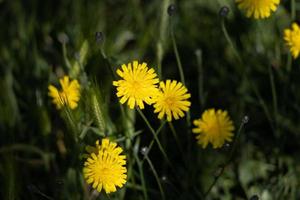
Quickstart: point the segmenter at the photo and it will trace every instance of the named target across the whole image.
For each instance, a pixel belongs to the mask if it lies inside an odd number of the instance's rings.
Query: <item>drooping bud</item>
[[[221,17],[225,17],[229,14],[230,10],[229,7],[225,6],[222,6],[220,10],[219,9],[219,14]]]
[[[176,10],[177,10],[176,6],[174,4],[170,4],[168,7],[167,11],[169,16],[172,16],[176,14]]]
[[[102,43],[104,39],[104,34],[101,32],[96,32],[95,34],[95,38],[97,43]]]

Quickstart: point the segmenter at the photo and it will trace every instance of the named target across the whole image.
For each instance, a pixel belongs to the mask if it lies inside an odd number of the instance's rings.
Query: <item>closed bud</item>
[[[104,38],[104,34],[101,32],[96,32],[95,35],[96,42],[99,43],[103,42]]]
[[[168,7],[167,11],[169,16],[173,16],[176,12],[176,10],[177,10],[175,5],[174,4],[170,4]]]
[[[219,15],[222,17],[226,17],[228,14],[230,10],[229,9],[227,6],[223,6],[223,8],[222,6],[219,12]]]
[[[244,124],[248,123],[249,119],[250,118],[246,115],[245,115],[242,121]]]
[[[146,156],[148,153],[148,148],[146,147],[142,147],[140,152],[141,152],[142,155]]]
[[[67,35],[64,33],[59,33],[58,36],[58,41],[63,44],[64,44],[68,43],[69,39]]]

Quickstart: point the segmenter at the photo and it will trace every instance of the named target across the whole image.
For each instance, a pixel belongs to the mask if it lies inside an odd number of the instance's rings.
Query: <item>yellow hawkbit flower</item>
[[[196,139],[198,140],[198,144],[202,145],[203,149],[207,147],[208,143],[211,143],[213,146],[213,148],[218,148],[222,147],[226,140],[227,141],[232,141],[234,126],[228,115],[227,111],[217,110],[216,112],[215,109],[209,109],[205,111],[200,119],[193,120],[193,124],[197,127],[192,129],[192,132],[197,134]]]
[[[191,104],[192,103],[188,100],[191,96],[188,92],[187,88],[180,82],[168,80],[165,82],[160,82],[160,90],[154,98],[153,98],[155,102],[154,105],[155,110],[154,111],[155,113],[159,113],[157,118],[162,119],[166,114],[167,118],[167,121],[171,121],[173,116],[175,120],[176,120],[180,118],[180,117],[184,117],[185,113],[183,113],[188,111]]]
[[[276,11],[278,6],[280,2],[280,0],[236,0],[237,3],[239,8],[246,11],[246,16],[248,17],[252,17],[252,16],[256,19],[268,18],[270,16],[272,12]]]
[[[288,29],[288,28],[284,30],[284,39],[286,43],[287,47],[288,45],[289,47],[294,59],[295,59],[299,56],[300,48],[300,28],[298,24],[297,23],[293,23],[291,29]]]
[[[71,109],[75,109],[78,105],[78,102],[80,98],[80,85],[77,80],[74,80],[70,82],[70,80],[68,76],[64,76],[64,77],[60,79],[61,90],[58,90],[55,86],[51,85],[48,86],[48,95],[53,98],[53,103],[56,105],[57,109],[60,109],[65,105],[69,106]]]
[[[123,151],[121,147],[117,147],[117,143],[108,141],[110,139],[102,139],[101,145],[99,145],[99,141],[96,142],[96,147],[89,147],[87,150],[90,154],[84,164],[83,173],[84,177],[89,185],[90,183],[93,188],[99,192],[103,189],[107,194],[116,191],[116,186],[121,187],[126,183],[127,175],[127,170],[125,166],[126,164],[126,155],[120,155]]]
[[[117,81],[113,81],[113,85],[117,87],[117,95],[120,99],[120,103],[123,104],[128,100],[128,105],[131,110],[137,105],[140,109],[144,109],[144,102],[150,105],[154,102],[152,98],[157,92],[157,84],[159,80],[153,68],[148,68],[146,63],[139,64],[138,61],[133,61],[133,63],[128,63],[128,65],[124,64],[121,66],[122,70],[118,69],[117,73],[122,79]]]

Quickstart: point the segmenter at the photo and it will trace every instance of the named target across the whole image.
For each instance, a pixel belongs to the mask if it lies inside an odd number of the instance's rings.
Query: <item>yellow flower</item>
[[[77,80],[70,81],[68,76],[64,76],[63,78],[59,80],[60,82],[61,88],[60,92],[55,86],[51,85],[49,85],[48,90],[48,95],[53,98],[53,103],[56,105],[57,109],[61,109],[65,104],[71,108],[71,109],[75,109],[78,105],[77,101],[78,102],[80,98],[80,85]]]
[[[246,16],[249,17],[253,16],[256,19],[264,18],[268,18],[271,14],[272,11],[276,11],[278,6],[280,2],[280,0],[236,0],[237,3],[239,8],[246,11]]]
[[[184,110],[186,112],[188,111],[191,104],[192,103],[188,100],[191,96],[188,92],[187,88],[180,82],[168,80],[164,83],[165,82],[160,82],[160,90],[154,98],[153,98],[155,102],[154,105],[155,110],[154,111],[155,113],[159,113],[157,118],[161,119],[166,115],[168,121],[172,121],[172,115],[176,121],[178,119],[185,116]]]
[[[286,43],[286,45],[290,47],[290,50],[295,60],[299,56],[300,48],[300,28],[297,23],[293,23],[291,29],[285,29],[284,32],[284,39]]]
[[[196,127],[192,131],[197,134],[196,139],[198,140],[198,144],[202,145],[203,149],[204,147],[205,149],[209,142],[213,145],[213,148],[218,148],[222,147],[226,140],[227,141],[232,141],[232,139],[234,128],[233,122],[230,119],[228,115],[227,111],[217,110],[216,112],[215,109],[208,109],[203,113],[201,118],[199,119],[194,120],[193,123]]]
[[[117,87],[117,96],[121,98],[119,103],[124,104],[127,100],[131,110],[137,105],[140,109],[144,109],[144,102],[150,105],[153,103],[152,97],[157,93],[157,85],[156,85],[159,81],[155,72],[153,68],[148,69],[147,64],[145,63],[139,64],[138,61],[133,61],[133,63],[128,63],[128,65],[122,64],[122,70],[118,69],[117,73],[123,80],[113,81],[113,85]]]
[[[96,142],[96,147],[87,149],[90,154],[84,164],[83,173],[84,177],[88,184],[92,184],[92,187],[99,192],[103,189],[107,194],[116,191],[116,186],[121,188],[126,182],[127,175],[126,174],[127,170],[125,166],[126,164],[126,155],[119,155],[123,151],[121,147],[117,147],[117,144],[108,140],[110,139],[102,139],[101,145],[99,145],[99,141]]]

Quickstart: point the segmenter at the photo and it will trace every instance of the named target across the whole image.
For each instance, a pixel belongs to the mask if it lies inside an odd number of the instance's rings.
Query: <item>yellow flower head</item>
[[[116,186],[121,188],[126,182],[127,175],[126,174],[127,170],[125,166],[126,164],[126,155],[120,155],[122,151],[123,151],[121,147],[117,147],[117,143],[111,142],[107,139],[102,139],[101,145],[99,145],[99,141],[96,142],[96,147],[87,149],[90,154],[84,164],[83,173],[84,177],[88,184],[92,184],[92,187],[99,192],[103,189],[107,194],[116,191]]]
[[[152,97],[157,93],[157,85],[156,85],[159,81],[155,72],[153,68],[148,69],[147,64],[145,63],[139,64],[138,61],[133,61],[133,63],[128,63],[128,65],[122,64],[122,70],[118,69],[117,73],[122,79],[117,81],[113,81],[113,85],[117,87],[117,96],[121,98],[119,103],[124,104],[127,100],[131,110],[137,105],[140,109],[144,109],[144,102],[150,105],[153,103]]]
[[[68,76],[65,76],[61,79],[60,80],[61,90],[58,90],[55,86],[51,85],[49,85],[48,90],[48,95],[53,98],[53,103],[56,105],[57,109],[61,109],[65,104],[71,108],[71,109],[75,109],[78,105],[77,101],[78,102],[80,98],[80,85],[77,80],[74,80],[70,82],[70,80]]]
[[[222,147],[226,140],[227,141],[232,141],[232,139],[234,128],[233,122],[230,119],[228,115],[227,111],[217,110],[216,112],[215,109],[208,109],[203,113],[201,118],[199,119],[194,120],[193,123],[196,127],[192,131],[197,134],[196,139],[198,140],[198,144],[202,145],[203,149],[204,147],[205,149],[209,142],[213,145],[213,148],[218,148]]]
[[[293,23],[291,29],[285,29],[284,32],[284,39],[286,43],[287,47],[288,45],[292,54],[295,59],[299,56],[300,48],[300,28],[297,23]]]
[[[267,18],[272,14],[270,13],[276,11],[278,6],[280,2],[280,0],[236,0],[237,3],[239,8],[246,11],[246,16],[249,17],[253,16],[256,20],[257,19]]]
[[[155,113],[159,113],[157,118],[162,119],[166,114],[168,122],[169,121],[171,121],[173,116],[175,120],[179,119],[180,117],[184,117],[185,113],[184,112],[188,111],[191,104],[192,103],[188,100],[191,96],[188,92],[187,88],[180,82],[168,80],[165,82],[160,82],[160,90],[154,98],[153,98],[155,102],[154,105],[155,110],[154,111]]]

